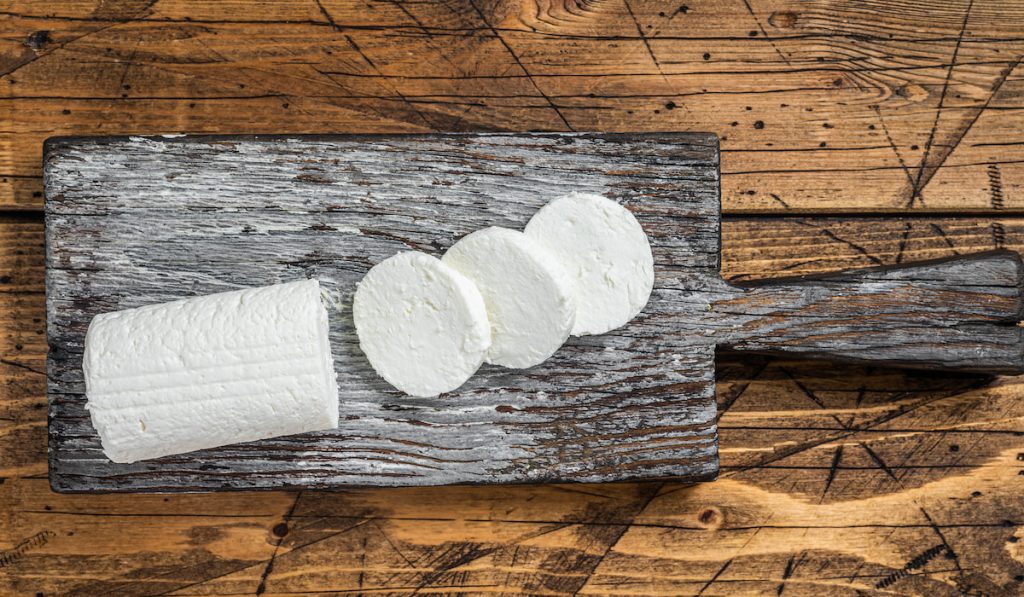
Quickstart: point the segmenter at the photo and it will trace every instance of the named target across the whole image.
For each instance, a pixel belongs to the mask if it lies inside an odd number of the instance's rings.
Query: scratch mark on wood
[[[797,220],[798,224],[818,230],[820,234],[830,239],[841,243],[853,249],[874,264],[879,266],[884,265],[883,261],[871,253],[864,247],[852,241],[842,238],[826,228],[820,227],[802,220]]]
[[[899,264],[903,262],[904,254],[912,228],[912,224],[909,222],[905,222],[905,228],[898,246],[898,251],[895,259],[895,263]]]
[[[925,551],[913,558],[901,569],[885,577],[876,583],[875,588],[882,589],[886,588],[905,577],[909,575],[915,570],[922,568],[929,562],[947,549],[944,544],[939,544]]]
[[[613,499],[609,496],[595,491],[589,491],[563,484],[554,484],[549,487],[555,490],[601,498],[602,499]]]
[[[984,103],[980,106],[969,111],[968,116],[951,138],[949,142],[943,144],[933,156],[934,164],[928,164],[923,160],[921,164],[924,171],[923,177],[919,176],[919,180],[916,186],[918,196],[966,136],[980,117],[988,108],[994,98],[1002,89],[1010,74],[1020,65],[1023,58],[1019,57],[1007,65],[994,82]]]
[[[344,85],[335,79],[331,72],[319,68],[315,66],[311,66],[312,70],[321,76],[321,78],[344,93],[342,99],[361,99],[360,95],[353,93],[352,89]],[[355,107],[345,106],[339,102],[332,99],[324,101],[319,98],[307,96],[305,99],[334,106],[341,106],[358,111],[364,109],[382,119],[389,119],[394,116],[386,111],[373,106],[365,106]],[[396,94],[392,99],[401,100]]]
[[[416,568],[416,565],[406,556],[404,552],[397,547],[382,527],[377,520],[373,520],[373,525],[384,539],[385,541],[396,554],[412,569]]]
[[[775,193],[769,193],[769,196],[775,201],[781,205],[786,209],[789,209],[790,207],[780,196]]]
[[[951,239],[940,225],[935,223],[930,223],[929,225],[930,229],[940,236],[946,244],[952,250],[955,255],[959,255],[961,254]]]
[[[531,532],[519,537],[515,538],[514,542],[518,543],[531,540],[540,537],[560,531],[564,529],[576,526],[587,526],[587,525],[573,521],[574,522],[561,522],[561,523],[552,521],[550,524],[534,532]]]
[[[953,560],[959,576],[962,580],[964,572],[958,554],[950,544],[939,526],[934,521],[930,514],[921,506],[920,510],[933,530],[939,538],[946,551],[947,557],[953,558]]]
[[[704,594],[704,593],[729,567],[732,563],[734,559],[728,559],[716,572],[701,588],[696,594],[698,597]]]
[[[17,368],[28,371],[34,374],[46,376],[46,372],[22,363],[8,359],[4,358],[0,358],[0,363]]]
[[[174,587],[164,592],[158,594],[153,597],[165,597],[188,588],[192,588],[245,570],[259,566],[264,566],[269,562],[260,560],[258,562],[246,564],[201,580]],[[354,517],[357,521],[351,525],[339,530],[305,543],[294,546],[288,553],[291,554],[334,537],[342,535],[352,530],[360,527],[366,524],[373,519]]]
[[[761,33],[781,59],[789,66],[793,66],[789,59],[778,47],[772,37],[768,35],[758,16],[757,16],[748,0],[743,0],[743,3],[747,11],[754,20]]]
[[[559,107],[551,99],[540,87],[535,80],[533,76],[525,66],[519,57],[505,38],[489,21],[483,12],[479,7],[476,0],[470,0],[468,1],[484,24],[488,28],[510,55],[514,61],[522,71],[531,85],[537,92],[548,104],[562,122],[568,131],[575,131],[566,118]]]
[[[860,442],[859,444],[865,451],[877,467],[893,480],[899,482],[899,480],[892,469],[888,467],[888,466],[875,451],[870,448],[866,443]]]
[[[908,183],[913,188],[915,184],[915,180],[901,154],[897,146],[881,113],[880,107],[877,104],[872,106],[882,127],[883,131],[888,143],[907,179]]]
[[[44,530],[18,542],[13,548],[0,552],[0,568],[4,568],[13,564],[24,557],[29,551],[39,548],[47,544],[50,538],[55,537],[56,534],[48,530]]]
[[[1000,210],[1004,209],[1004,199],[1002,179],[998,163],[990,163],[987,169],[990,189],[991,204],[993,209]]]
[[[1006,234],[1004,225],[1000,222],[992,222],[990,226],[992,233],[993,242],[996,248],[1003,248],[1006,240]]]
[[[357,584],[358,588],[362,589],[364,585],[364,578],[366,569],[365,562],[367,550],[368,538],[364,535],[361,540],[359,572],[357,579]]]
[[[772,362],[766,358],[757,369],[750,375],[750,379],[738,384],[727,393],[723,393],[719,398],[719,406],[716,420],[720,421],[721,419],[743,395],[751,385],[759,379]]]
[[[166,597],[174,593],[190,588],[202,585],[248,569],[260,565],[265,564],[265,562],[261,561],[255,563],[242,565],[200,580],[177,586],[160,593],[153,594],[153,597]],[[107,591],[108,594],[115,591]]]
[[[835,450],[831,462],[830,467],[822,493],[819,499],[819,503],[822,501],[829,490],[831,485],[836,477],[839,465],[841,461],[844,447],[843,445],[839,445]]]
[[[950,544],[939,526],[923,506],[918,505],[918,508],[926,520],[929,526],[939,538],[947,553],[947,556],[953,559],[959,578],[963,578],[963,569],[958,555]],[[901,482],[878,454],[873,451],[867,444],[861,442],[860,445],[867,453],[874,463],[899,485],[901,489],[905,489]]]
[[[416,24],[422,34],[431,40],[430,45],[437,51],[439,56],[453,68],[458,75],[464,74],[460,68],[448,58],[445,52],[438,50],[432,42],[434,34],[398,0],[391,0],[391,4],[395,6]],[[319,10],[331,27],[337,31],[343,30],[336,22],[333,17],[322,4],[321,0],[315,0]],[[404,95],[393,84],[392,89],[398,99],[399,99],[415,112],[426,122],[424,115],[418,111]],[[351,92],[348,88],[342,86],[330,75],[334,74],[316,67],[312,66],[314,70],[334,85],[346,91]],[[382,73],[362,51],[357,49],[364,59],[373,66],[377,76],[382,79],[389,78]],[[465,116],[472,108],[471,106],[465,110],[452,128],[461,123]],[[389,116],[380,111],[370,108],[370,110],[382,118],[389,118]],[[345,35],[350,44],[356,47],[350,36]],[[428,123],[428,128],[436,131],[436,127]],[[349,92],[347,97],[356,97]],[[470,37],[474,34],[469,32]],[[372,9],[372,5],[367,5]]]
[[[115,93],[122,93],[127,76],[131,69],[138,51],[138,47],[142,44],[141,40],[132,51],[127,60],[118,83],[115,89]]]
[[[802,561],[806,554],[806,551],[802,551],[798,554],[795,554],[790,557],[784,569],[781,581],[776,590],[777,596],[781,596],[784,593],[787,580],[790,578]]]
[[[298,491],[289,509],[282,519],[281,525],[284,525],[285,532],[279,533],[273,550],[261,575],[259,582],[255,591],[255,595],[259,596],[266,591],[266,584],[281,546],[287,535],[287,526],[291,521],[291,517],[294,513],[302,496],[302,492]]]
[[[795,262],[779,268],[779,271],[787,271],[802,268],[809,265],[821,263],[826,263],[830,260],[826,258],[813,258]]]
[[[652,49],[649,41],[637,19],[631,6],[629,0],[622,0],[627,11],[648,54],[656,69],[665,81],[669,82],[658,59]]]
[[[911,195],[907,207],[913,207],[915,200],[920,200],[921,193],[927,182],[922,180],[926,169],[944,106],[964,35],[965,35],[974,0],[969,0],[962,23],[953,51],[941,91],[933,123],[925,144],[923,155],[919,166],[917,175],[911,190]]]
[[[326,9],[322,4],[321,0],[314,0],[320,12],[330,26],[337,31],[340,31],[341,29],[335,21],[330,13]]]
[[[614,549],[623,537],[633,526],[636,521],[653,501],[658,497],[660,492],[666,484],[660,483],[651,488],[645,488],[646,494],[641,502],[626,524],[620,525],[621,528],[614,529],[607,540],[606,546],[600,555],[589,564],[584,576],[576,585],[572,593],[574,596],[579,594],[590,581],[605,559]]]
[[[429,587],[446,573],[456,568],[473,562],[497,551],[498,547],[483,548],[480,543],[470,542],[451,544],[444,552],[430,562],[434,567],[431,571],[423,575],[412,594],[417,594],[422,590]]]
[[[759,526],[753,529],[754,531],[751,535],[719,569],[701,588],[694,596],[699,597],[715,583],[730,566],[736,558],[740,556],[754,540],[765,526]],[[766,525],[771,519],[773,515],[769,515],[764,524]]]
[[[802,393],[822,410],[828,412],[829,409],[825,406],[824,402],[807,386],[802,381],[792,374],[793,373],[784,367],[779,369],[800,389]],[[845,424],[835,415],[830,413],[830,417],[843,429],[849,429],[849,427]]]
[[[860,408],[866,395],[867,389],[866,385],[861,385],[858,390],[858,392],[855,401],[855,408]],[[873,368],[867,367],[864,372],[864,376],[867,377],[871,375],[873,371]]]
[[[399,89],[397,85],[392,85],[391,88],[395,94],[406,106],[421,119],[428,129],[436,131],[436,127],[426,118],[424,114],[409,101]],[[349,35],[345,34],[343,36],[349,44],[370,67],[376,72],[383,77],[383,74],[378,67]]]
[[[158,0],[151,0],[135,14],[123,19],[107,20],[96,20],[93,22],[110,22],[111,24],[105,25],[58,43],[50,50],[38,53],[26,60],[19,60],[12,67],[5,71],[0,73],[0,79],[6,78],[23,68],[43,58],[63,49],[67,46],[82,39],[99,34],[115,27],[136,21],[146,16],[149,10]]]
[[[450,59],[444,49],[437,46],[434,42],[434,34],[425,26],[423,22],[410,11],[405,5],[405,0],[388,0],[389,3],[396,7],[419,28],[420,32],[428,39],[428,45],[437,53],[439,57],[449,65],[457,75],[464,74],[464,70],[457,64]],[[471,39],[475,35],[471,33],[467,35],[467,39]]]
[[[980,388],[987,384],[987,380],[978,380],[963,387],[940,392],[935,395],[885,413],[858,427],[853,427],[848,431],[814,439],[791,447],[778,450],[771,455],[756,463],[737,467],[721,475],[722,478],[731,477],[746,471],[765,466],[818,447],[825,444],[848,438],[856,434],[867,431],[916,411],[937,401],[946,399],[953,395],[957,395],[971,388]],[[909,392],[900,392],[891,398],[895,401],[902,400],[913,395]]]

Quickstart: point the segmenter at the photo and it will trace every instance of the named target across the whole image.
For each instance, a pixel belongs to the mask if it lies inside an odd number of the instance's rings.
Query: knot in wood
[[[700,512],[697,518],[700,525],[704,528],[710,530],[716,530],[720,528],[724,522],[724,516],[720,509],[712,506],[707,508]]]

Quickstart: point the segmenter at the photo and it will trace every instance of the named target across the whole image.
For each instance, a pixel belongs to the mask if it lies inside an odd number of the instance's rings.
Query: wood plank
[[[374,486],[586,481],[676,477],[700,481],[716,474],[712,339],[703,333],[708,301],[723,284],[718,275],[719,215],[717,141],[710,135],[576,135],[330,136],[306,138],[162,137],[56,141],[47,152],[47,264],[51,477],[55,489],[69,491],[151,490],[170,491],[290,487]],[[616,332],[572,340],[551,359],[525,373],[488,365],[457,390],[428,400],[403,395],[376,375],[359,349],[349,307],[356,284],[371,266],[403,250],[421,250],[437,255],[465,234],[494,224],[519,229],[554,195],[590,188],[629,204],[647,230],[657,259],[654,293],[641,318]],[[86,410],[81,360],[86,328],[95,314],[185,297],[315,276],[343,307],[331,311],[331,338],[343,414],[338,429],[124,465],[113,464],[104,456]]]
[[[43,304],[44,242],[41,222],[32,217],[16,218],[6,217],[0,220],[0,354],[0,425],[0,478],[45,475],[48,468],[42,457],[46,444],[45,354],[47,350]]]
[[[51,143],[47,154],[48,294],[51,478],[55,488],[68,491],[369,486],[620,480],[631,478],[707,478],[716,473],[714,428],[710,421],[714,347],[883,364],[1008,374],[1024,371],[1024,338],[1020,329],[1024,268],[1016,252],[993,253],[918,266],[743,288],[727,287],[718,275],[719,220],[716,141],[709,135],[493,135],[337,136],[302,138],[209,137],[70,139]],[[369,267],[398,251],[413,248],[439,254],[464,234],[492,224],[520,227],[549,197],[580,188],[599,192],[628,204],[651,237],[655,260],[655,293],[640,318],[616,333],[570,341],[549,363],[525,373],[487,367],[462,388],[433,400],[410,399],[382,383],[363,357],[345,307],[331,320],[344,423],[335,431],[279,439],[126,465],[114,465],[104,456],[86,412],[81,357],[86,329],[94,314],[231,289],[314,276],[344,305]]]
[[[79,2],[51,9],[17,1],[0,18],[0,57],[0,118],[0,173],[19,177],[0,185],[0,204],[39,209],[41,141],[54,134],[309,132],[350,132],[494,130],[709,131],[722,137],[725,211],[979,208],[1021,210],[1024,185],[1020,59],[1024,45],[1016,4],[989,1],[886,4],[866,1],[746,3],[740,0],[691,3],[685,13],[653,2],[612,3],[575,11],[545,4],[539,8],[432,4],[411,7],[326,1],[262,3],[241,11],[229,4],[162,1],[158,4]],[[28,41],[36,31],[50,31],[46,40]]]
[[[1,574],[16,594],[156,594],[253,593],[262,582],[267,594],[317,590],[382,591],[454,591],[569,594],[689,594],[707,585],[705,596],[740,592],[802,594],[951,594],[957,591],[1015,595],[1024,574],[1024,554],[1017,548],[1024,533],[1024,511],[1016,490],[1024,444],[1021,377],[1003,377],[993,382],[975,377],[732,357],[718,359],[723,479],[695,487],[667,485],[652,499],[649,485],[522,486],[493,490],[467,487],[315,493],[264,492],[209,495],[59,495],[47,488],[43,437],[0,435],[0,513]],[[724,221],[724,276],[745,279],[818,272],[872,263],[851,242],[885,263],[895,263],[906,222],[883,219],[743,219]],[[1002,225],[1001,245],[1024,251],[1024,219],[914,218],[901,259],[907,262],[996,247],[991,225]],[[32,268],[16,291],[27,298],[24,309],[1,325],[0,356],[12,356],[11,341],[24,343],[22,362],[41,367],[45,348],[30,322],[43,316],[42,270]],[[45,427],[41,376],[0,363],[0,404],[12,406],[0,416]],[[31,263],[41,263],[42,222],[0,218],[0,276],[9,273],[17,250]],[[14,453],[31,459],[28,472],[5,467]]]
[[[812,275],[849,269],[918,262],[1003,248],[1020,251],[1021,233],[1017,218],[996,218],[864,217],[834,219],[822,218],[728,218],[723,228],[723,276],[736,284],[789,275]]]
[[[714,313],[737,314],[740,325],[720,341],[721,349],[892,366],[1012,374],[1024,373],[1024,337],[1018,324],[1024,317],[1024,267],[1018,254],[1009,250],[939,260],[826,275],[769,281],[745,287],[746,293],[713,303]]]

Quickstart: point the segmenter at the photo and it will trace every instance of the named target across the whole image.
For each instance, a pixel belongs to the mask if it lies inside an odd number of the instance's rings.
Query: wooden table
[[[1024,377],[995,379],[759,359],[719,358],[719,397],[723,475],[717,482],[690,487],[671,483],[174,495],[57,495],[47,483],[41,141],[57,134],[383,132],[486,130],[711,131],[722,137],[725,276],[736,280],[906,262],[1002,247],[1024,250],[1024,7],[1019,0],[844,1],[726,0],[536,2],[329,0],[243,2],[164,0],[9,1],[0,5],[0,498],[0,594],[156,595],[366,593],[929,595],[1020,595],[1024,584]]]

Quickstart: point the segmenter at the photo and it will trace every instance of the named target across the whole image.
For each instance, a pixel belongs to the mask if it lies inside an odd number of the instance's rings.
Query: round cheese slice
[[[391,257],[374,266],[359,283],[354,297],[353,315],[361,348],[377,373],[400,391],[419,397],[430,397],[459,388],[478,369],[491,342],[490,327],[484,302],[475,285],[461,274],[434,257],[418,252],[404,252]]]
[[[615,202],[595,194],[573,193],[552,201],[538,211],[525,228],[526,235],[544,247],[560,261],[572,285],[577,313],[572,332],[575,336],[601,334],[624,325],[642,311],[652,293],[654,278],[652,252],[646,235],[631,211]]]
[[[442,261],[464,275],[478,287],[485,303],[491,328],[492,344],[486,355],[487,362],[511,368],[526,368],[539,364],[551,356],[568,338],[575,319],[575,305],[571,287],[555,257],[521,232],[498,227],[490,227],[470,234],[459,241],[446,252]]]

